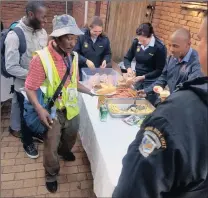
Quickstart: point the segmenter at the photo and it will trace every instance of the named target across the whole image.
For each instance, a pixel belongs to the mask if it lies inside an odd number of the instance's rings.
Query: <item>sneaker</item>
[[[17,138],[21,138],[21,131],[17,131],[13,130],[10,126],[9,129],[10,134]]]
[[[75,161],[76,159],[75,155],[71,152],[66,153],[68,154],[63,154],[58,151],[58,154],[63,157],[64,160],[67,161]]]
[[[25,151],[28,156],[29,157],[33,159],[35,159],[39,157],[39,154],[37,149],[36,149],[34,144],[33,143],[27,146],[25,145],[23,145],[23,147]]]
[[[57,181],[53,181],[55,182],[46,182],[46,187],[49,192],[54,193],[57,191],[58,185]]]
[[[37,133],[33,135],[33,140],[39,142],[39,143],[43,143],[43,134]]]

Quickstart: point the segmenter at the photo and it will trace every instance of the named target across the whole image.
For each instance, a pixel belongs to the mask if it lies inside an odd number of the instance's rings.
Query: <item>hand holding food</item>
[[[138,82],[143,81],[145,80],[145,76],[138,76],[134,79],[134,83]]]
[[[137,92],[139,97],[141,98],[145,98],[147,95],[144,90],[140,90],[138,91]]]
[[[92,69],[96,67],[95,66],[93,62],[87,59],[86,63],[88,67]]]
[[[163,91],[163,88],[160,86],[154,86],[153,89],[154,92],[159,94],[159,93]]]
[[[162,102],[170,95],[170,92],[167,90],[162,90],[164,91],[160,92],[160,98]]]
[[[103,64],[99,67],[102,68],[106,68],[106,64],[107,66],[106,61],[105,59],[102,63]]]

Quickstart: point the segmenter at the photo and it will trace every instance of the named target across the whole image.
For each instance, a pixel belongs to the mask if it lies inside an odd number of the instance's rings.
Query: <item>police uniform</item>
[[[142,125],[140,130],[137,135],[136,138],[130,146],[126,155],[123,160],[123,169],[117,186],[113,194],[113,198],[208,198],[208,109],[208,77],[196,79],[192,81],[186,82],[181,86],[180,90],[174,93],[164,102],[149,116],[145,120]]]
[[[92,40],[89,29],[84,29],[85,34],[78,37],[78,40],[76,46],[74,47],[74,51],[75,51],[80,55],[79,58],[79,66],[80,68],[87,67],[86,62],[87,59],[91,60],[94,63],[95,67],[99,68],[105,59],[107,64],[110,63],[111,59],[111,51],[109,38],[103,35],[98,36],[98,37],[94,43],[93,40]]]
[[[157,80],[157,81],[150,86],[144,89],[145,93],[151,93],[153,90],[154,85],[158,85],[164,88],[167,84],[171,93],[175,90],[177,85],[186,81],[194,79],[198,77],[202,77],[203,75],[201,71],[201,67],[199,61],[198,53],[194,49],[190,48],[188,52],[184,58],[179,62],[177,59],[172,56],[167,57],[167,62],[160,77]]]
[[[137,77],[138,76],[146,75],[145,76],[145,78],[151,80],[149,79],[154,79],[160,76],[164,67],[166,62],[167,50],[164,44],[158,38],[153,36],[148,46],[145,47],[140,44],[137,38],[134,39],[132,45],[124,58],[124,64],[127,69],[131,67],[131,61],[132,61],[134,57],[136,61],[136,66],[135,68]]]
[[[167,50],[165,46],[161,40],[154,36],[152,36],[152,37],[149,44],[145,47],[139,43],[138,39],[136,37],[133,41],[132,45],[128,51],[124,58],[124,64],[126,68],[127,69],[131,67],[131,63],[134,57],[136,61],[135,71],[136,69],[136,76],[145,76],[145,80],[141,82],[138,82],[135,86],[136,89],[141,90],[139,89],[144,89],[148,87],[153,83],[155,82],[157,78],[161,75],[162,72],[166,62]],[[150,95],[149,94],[147,98],[153,105],[158,97],[154,94]]]

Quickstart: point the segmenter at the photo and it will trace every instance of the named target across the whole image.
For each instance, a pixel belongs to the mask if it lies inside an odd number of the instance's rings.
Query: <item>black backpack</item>
[[[15,26],[19,23],[19,21],[15,21],[17,22],[13,22],[10,26],[9,29],[2,30],[1,35],[0,43],[1,47],[1,74],[6,78],[11,78],[11,77],[15,78],[16,77],[12,75],[7,72],[5,64],[5,45],[4,43],[8,33],[11,31],[14,31],[17,35],[19,39],[19,47],[20,59],[23,53],[24,54],[26,51],[26,41],[24,33],[21,28]]]

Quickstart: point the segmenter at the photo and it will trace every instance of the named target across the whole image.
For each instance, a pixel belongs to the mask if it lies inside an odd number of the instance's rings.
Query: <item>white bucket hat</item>
[[[53,24],[53,32],[49,35],[52,37],[59,37],[68,34],[78,35],[82,35],[84,34],[79,28],[76,23],[75,19],[72,16],[64,14],[65,15],[54,16],[54,18],[52,22]]]

